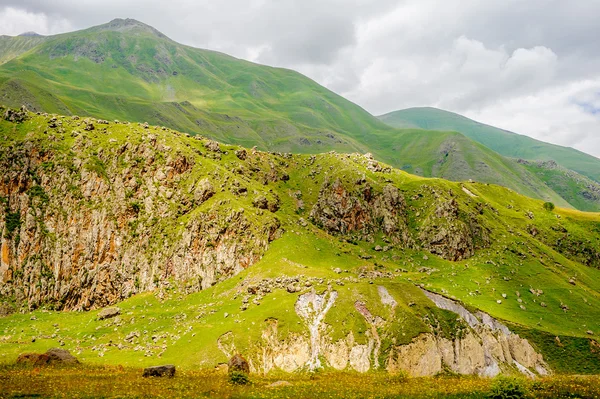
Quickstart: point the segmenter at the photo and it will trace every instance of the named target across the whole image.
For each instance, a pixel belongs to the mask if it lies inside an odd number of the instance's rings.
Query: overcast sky
[[[169,0],[0,0],[0,34],[16,35],[27,30],[49,35],[105,23],[115,18],[134,18],[153,26],[176,41],[197,47],[217,50],[256,62],[295,69],[360,105],[375,115],[413,106],[432,106],[460,113],[474,119],[546,141],[573,147],[600,157],[600,0],[379,0],[375,1],[359,0]]]

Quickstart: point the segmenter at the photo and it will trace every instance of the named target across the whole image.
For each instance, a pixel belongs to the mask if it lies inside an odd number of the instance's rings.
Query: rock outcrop
[[[85,133],[76,137],[68,156],[48,141],[34,138],[8,142],[0,147],[0,241],[0,296],[12,298],[33,308],[45,304],[58,309],[87,310],[111,305],[136,293],[158,288],[175,280],[187,293],[203,289],[238,273],[260,259],[272,241],[281,235],[280,222],[274,213],[248,216],[245,209],[225,199],[216,199],[218,172],[210,174],[203,170],[214,165],[199,140],[194,152],[170,149],[164,135],[159,139],[152,129],[146,129],[142,141],[123,143],[101,141],[102,133]],[[57,124],[52,131],[57,142],[65,142],[68,133]],[[95,121],[74,121],[84,128]],[[211,141],[209,151],[214,151],[218,147]],[[94,135],[101,144],[94,144]],[[183,140],[173,134],[173,140]]]
[[[381,341],[394,342],[398,337],[391,336],[395,320],[385,318],[371,312],[368,306],[377,307],[383,305],[392,315],[399,302],[381,285],[378,289],[381,304],[370,304],[360,301],[355,301],[355,309],[364,319],[368,327],[360,343],[354,331],[347,331],[343,338],[334,340],[331,335],[331,327],[324,322],[324,318],[342,293],[327,291],[321,294],[312,291],[298,297],[294,310],[305,324],[306,332],[302,334],[293,333],[283,340],[280,336],[277,319],[270,319],[262,335],[263,343],[256,354],[251,355],[249,362],[253,371],[265,373],[275,369],[291,372],[303,369],[312,370],[325,366],[340,370],[352,370],[360,372],[383,368],[392,373],[404,372],[414,376],[432,376],[448,370],[458,374],[473,374],[485,377],[492,377],[502,373],[521,373],[528,376],[547,375],[551,372],[543,358],[526,340],[513,333],[503,324],[483,312],[472,313],[458,303],[434,293],[423,292],[433,302],[432,306],[454,313],[464,324],[464,328],[453,332],[453,336],[446,336],[436,331],[432,324],[430,332],[424,332],[414,337],[409,343],[401,345],[387,345],[384,349]],[[224,353],[231,353],[225,347],[234,348],[235,337],[228,333],[222,340],[230,343],[220,346]]]
[[[352,190],[346,188],[339,178],[331,182],[326,180],[321,187],[318,199],[311,211],[310,218],[315,224],[332,234],[356,237],[361,240],[369,240],[376,233],[381,231],[385,234],[395,243],[405,246],[411,245],[412,241],[406,221],[406,204],[403,196],[396,187],[390,184],[386,185],[380,193],[375,192],[373,188],[367,183],[359,185]]]
[[[419,236],[419,240],[425,249],[446,259],[456,261],[469,258],[474,255],[476,249],[489,246],[490,242],[488,231],[477,220],[476,216],[468,214],[466,215],[461,215],[458,203],[453,197],[449,199],[439,199],[438,204],[434,211],[429,214],[422,224]]]
[[[425,291],[425,295],[433,301],[439,308],[451,311],[456,314],[469,325],[470,329],[464,335],[453,340],[429,334],[423,334],[417,337],[409,344],[394,348],[388,359],[387,370],[393,372],[401,370],[407,372],[414,376],[426,376],[438,374],[447,368],[458,374],[474,374],[486,377],[493,377],[512,367],[527,376],[536,375],[548,375],[550,371],[549,367],[544,361],[542,355],[538,354],[528,341],[513,333],[504,325],[483,312],[472,313],[459,304],[442,296]]]

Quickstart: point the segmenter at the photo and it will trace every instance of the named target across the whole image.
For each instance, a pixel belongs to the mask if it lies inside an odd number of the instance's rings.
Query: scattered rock
[[[218,142],[211,140],[210,140],[205,143],[205,148],[206,148],[211,151],[216,152],[220,152],[220,147]]]
[[[247,158],[247,152],[245,149],[235,150],[235,155],[236,155],[238,159],[242,160],[246,160]]]
[[[286,289],[288,293],[295,293],[300,291],[300,289],[297,285],[293,284],[291,284],[287,286]]]
[[[45,354],[31,353],[20,354],[16,361],[17,364],[27,364],[35,366],[58,365],[75,365],[80,363],[68,350],[57,348],[51,348]]]
[[[84,127],[82,128],[86,131],[91,131],[95,129],[95,127],[91,120],[90,119],[86,119],[83,121]]]
[[[260,195],[253,199],[253,206],[254,206],[260,209],[268,209],[268,201],[266,197],[262,195]]]
[[[246,374],[250,374],[250,370],[249,365],[245,358],[240,355],[241,354],[236,354],[229,360],[228,365],[228,371],[231,375],[232,372],[241,372]]]
[[[115,317],[121,314],[121,312],[120,308],[116,307],[112,307],[110,308],[106,308],[101,311],[98,315],[97,319],[100,320],[104,320],[110,318]]]
[[[174,365],[165,365],[161,366],[156,366],[145,368],[143,372],[143,377],[166,377],[170,378],[174,377],[176,369]]]

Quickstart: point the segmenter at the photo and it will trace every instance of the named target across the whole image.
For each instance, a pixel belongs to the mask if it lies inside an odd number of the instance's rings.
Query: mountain
[[[71,351],[86,363],[136,367],[169,362],[185,369],[212,368],[240,352],[250,361],[253,372],[313,370],[323,367],[364,372],[378,368],[420,376],[445,372],[491,376],[500,373],[598,373],[600,360],[593,334],[600,330],[600,215],[548,206],[497,185],[423,178],[393,168],[368,155],[330,153],[315,155],[262,152],[146,124],[41,114],[0,107],[0,233],[0,309],[9,316],[0,317],[2,362],[14,359],[24,351],[43,351],[56,345]]]
[[[196,49],[176,43],[152,27],[131,19],[117,19],[107,24],[76,32],[53,36],[32,38],[25,43],[23,37],[2,37],[0,45],[6,47],[5,63],[0,66],[0,103],[18,107],[24,104],[31,110],[63,114],[74,114],[151,123],[236,144],[267,150],[300,153],[347,152],[372,153],[379,159],[413,173],[457,180],[473,180],[503,185],[523,194],[553,202],[560,206],[571,206],[527,169],[455,134],[440,138],[430,132],[414,129],[396,129],[389,127],[361,108],[294,71],[255,64],[212,51]]]
[[[393,112],[379,116],[379,119],[391,126],[403,128],[419,128],[428,130],[457,131],[506,157],[517,158],[534,161],[554,161],[566,168],[570,169],[595,181],[600,183],[600,159],[574,149],[547,143],[491,126],[483,124],[454,113],[429,107],[411,108]]]

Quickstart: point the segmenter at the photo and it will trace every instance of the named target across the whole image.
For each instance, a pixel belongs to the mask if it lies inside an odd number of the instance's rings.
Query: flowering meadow
[[[444,376],[429,378],[409,378],[381,373],[360,374],[356,373],[322,372],[311,374],[286,374],[262,376],[251,375],[249,385],[230,385],[226,374],[210,370],[177,372],[175,378],[143,378],[140,369],[116,367],[36,368],[5,366],[0,369],[0,398],[147,398],[151,397],[166,398],[335,398],[486,398],[490,397],[495,380],[474,377]],[[600,398],[600,378],[595,376],[557,376],[536,380],[514,380],[523,387],[527,398]]]

